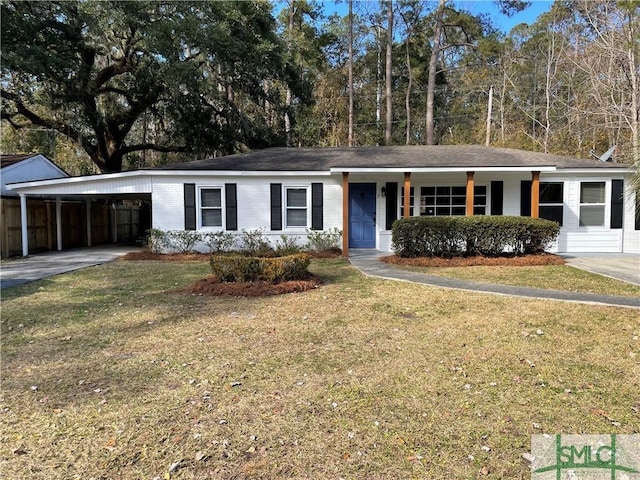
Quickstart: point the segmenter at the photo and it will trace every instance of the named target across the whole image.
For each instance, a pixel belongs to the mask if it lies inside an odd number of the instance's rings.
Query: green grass
[[[454,267],[404,267],[394,266],[394,268],[400,268],[432,275],[448,277],[485,283],[490,283],[539,288],[609,295],[640,297],[640,286],[582,270],[566,265],[549,265],[547,266],[476,266]]]
[[[208,274],[207,263],[114,262],[3,291],[2,312],[2,396],[0,400],[0,467],[6,479],[120,478],[166,478],[173,463],[181,462],[169,476],[177,479],[226,478],[531,478],[522,454],[528,451],[532,433],[634,433],[640,431],[640,373],[638,366],[640,323],[637,310],[476,294],[366,278],[340,259],[314,261],[311,268],[327,282],[319,290],[267,298],[219,298],[173,293]]]

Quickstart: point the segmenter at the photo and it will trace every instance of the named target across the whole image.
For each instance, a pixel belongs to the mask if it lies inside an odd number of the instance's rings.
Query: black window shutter
[[[189,183],[184,183],[184,203],[185,223],[184,230],[196,230],[196,207],[195,188],[195,184]]]
[[[611,199],[611,209],[610,228],[615,229],[621,229],[623,226],[623,212],[624,208],[623,201],[623,186],[624,188],[623,180],[612,180]]]
[[[225,186],[225,198],[226,220],[226,230],[238,230],[237,219],[237,187],[235,183],[226,183]]]
[[[397,218],[398,192],[398,182],[387,182],[385,186],[385,200],[386,208],[385,206],[386,213],[385,230],[391,230],[393,223]]]
[[[270,190],[271,216],[271,230],[282,230],[282,184],[278,183],[270,184],[271,192]]]
[[[323,230],[323,183],[311,183],[312,191],[312,197],[311,201],[312,207],[311,214],[312,212],[311,227],[312,230]]]
[[[491,196],[490,215],[503,215],[503,202],[504,190],[503,181],[491,181]]]
[[[636,230],[640,230],[640,191],[636,191],[635,202],[635,225],[634,229]]]
[[[531,216],[531,197],[532,181],[529,180],[525,181],[521,181],[521,201],[520,216]]]

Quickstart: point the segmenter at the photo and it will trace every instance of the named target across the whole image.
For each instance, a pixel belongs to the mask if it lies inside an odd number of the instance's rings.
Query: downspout
[[[28,257],[28,237],[27,214],[27,200],[25,194],[19,194],[20,198],[21,224],[22,255],[24,257]]]

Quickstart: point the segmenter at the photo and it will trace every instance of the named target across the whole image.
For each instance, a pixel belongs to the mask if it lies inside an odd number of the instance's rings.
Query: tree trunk
[[[493,84],[490,87],[489,93],[487,113],[486,127],[486,131],[485,146],[490,146],[491,134],[491,121],[492,115],[493,93]]]
[[[388,14],[388,21],[386,41],[385,75],[385,94],[386,98],[385,127],[385,144],[390,146],[392,135],[392,123],[393,119],[392,112],[392,61],[393,39],[393,0],[388,0],[387,4]]]
[[[410,49],[409,45],[411,36],[410,32],[408,32],[406,40],[406,62],[408,74],[408,81],[405,98],[406,120],[406,137],[405,141],[406,145],[410,145],[411,135],[411,119],[410,100],[412,84],[412,74],[410,58]]]
[[[640,34],[636,29],[638,26],[637,19],[633,14],[631,8],[628,13],[628,44],[629,76],[629,80],[631,92],[631,133],[632,157],[638,171],[635,176],[640,180],[640,80],[638,77],[638,67],[640,60],[637,56],[638,43],[637,41]],[[640,182],[636,186],[640,191]]]
[[[426,110],[426,145],[434,145],[434,111],[435,89],[437,63],[441,48],[441,38],[443,27],[443,23],[444,11],[446,0],[439,0],[436,16],[436,22],[432,48],[429,65]]]
[[[292,98],[291,90],[287,83],[285,95],[285,111],[284,115],[285,137],[286,146],[289,147],[291,144],[291,121],[289,113],[289,109],[291,108]],[[289,9],[288,34],[289,32],[288,41],[288,50],[291,51],[292,45],[291,38],[293,34],[295,10],[295,0],[290,0]]]
[[[349,43],[348,54],[349,58],[348,62],[349,86],[349,118],[348,141],[348,145],[349,147],[353,146],[354,113],[353,84],[353,0],[348,0],[349,8],[349,14],[348,18],[349,26]]]

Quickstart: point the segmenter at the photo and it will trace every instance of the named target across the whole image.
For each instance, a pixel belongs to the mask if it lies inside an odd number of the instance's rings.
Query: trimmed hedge
[[[257,257],[242,255],[212,255],[210,262],[213,275],[219,282],[244,282],[263,281],[271,283],[278,283],[293,280],[304,280],[308,274],[307,270],[311,257],[307,254],[302,253],[279,257]]]
[[[405,257],[436,256],[446,257],[479,255],[490,256],[497,256],[505,253],[522,254],[542,253],[557,239],[560,229],[557,222],[543,219],[517,216],[480,216],[418,217],[397,220],[392,226],[392,247],[398,256]]]

